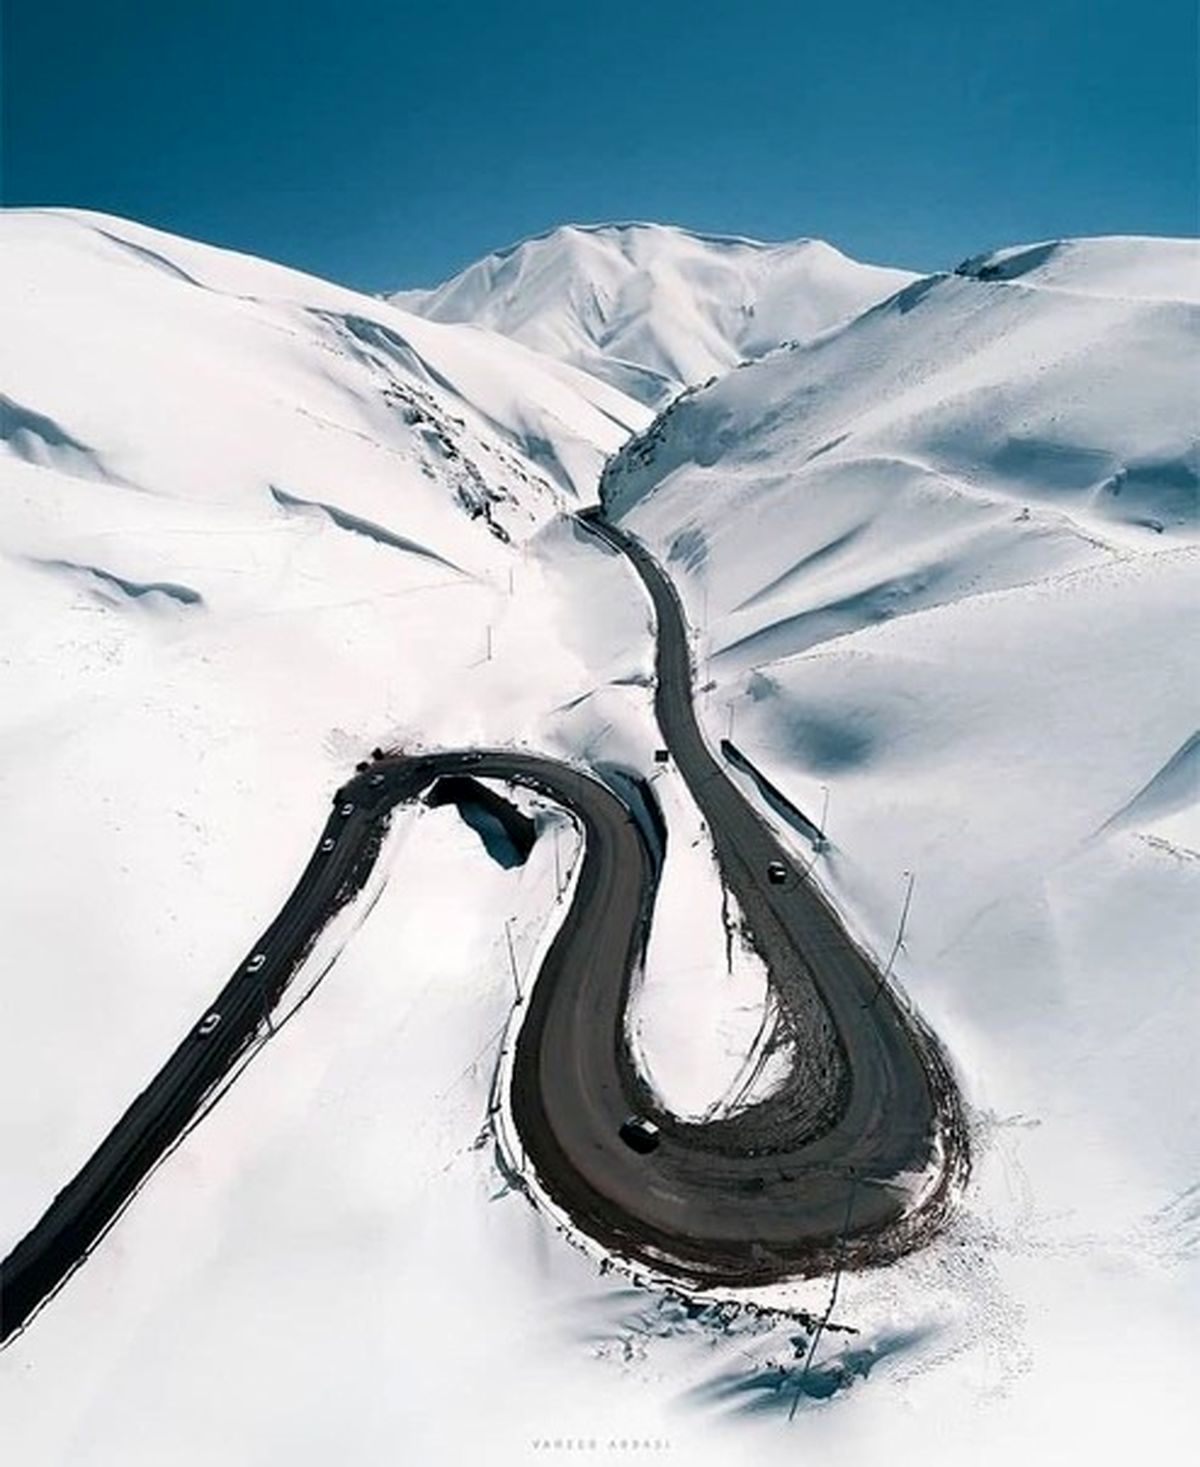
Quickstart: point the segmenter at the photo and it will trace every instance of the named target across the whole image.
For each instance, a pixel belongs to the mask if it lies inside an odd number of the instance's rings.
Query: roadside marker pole
[[[793,1420],[821,1337],[832,1315],[837,1299],[845,1256],[845,1241],[850,1226],[854,1200],[859,1180],[857,1172],[851,1172],[851,1182],[843,1225],[838,1241],[839,1255],[827,1307],[813,1335],[789,1413],[789,1422]]]
[[[506,918],[504,924],[509,960],[516,996],[519,1001],[521,997],[518,973],[511,930],[511,918]]]
[[[885,966],[877,981],[871,997],[864,1007],[872,1007],[877,999],[890,974],[895,959],[902,945],[905,927],[909,913],[915,880],[914,871],[905,870],[902,874],[907,880],[907,884],[896,938]]]

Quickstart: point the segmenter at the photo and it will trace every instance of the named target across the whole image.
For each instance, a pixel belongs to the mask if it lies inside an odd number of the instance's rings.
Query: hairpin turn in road
[[[710,1124],[680,1121],[663,1111],[634,1065],[625,1030],[625,1009],[649,931],[657,877],[656,857],[634,811],[616,791],[572,764],[504,749],[377,756],[335,794],[332,814],[291,896],[243,963],[76,1176],[0,1265],[0,1342],[13,1338],[89,1253],[247,1053],[326,922],[360,889],[377,857],[392,809],[448,775],[493,778],[537,788],[573,811],[584,831],[584,856],[571,905],[538,973],[516,1043],[510,1098],[513,1118],[539,1183],[580,1229],[610,1249],[694,1287],[749,1285],[891,1259],[921,1243],[938,1227],[968,1166],[966,1133],[951,1070],[932,1033],[897,998],[804,872],[737,790],[709,750],[696,721],[686,623],[671,583],[643,546],[593,515],[582,517],[587,530],[629,559],[650,593],[657,617],[656,711],[664,741],[708,822],[721,870],[767,968],[793,1062],[786,1081],[766,1099]],[[653,1150],[637,1152],[620,1137],[632,1112],[658,1127]]]

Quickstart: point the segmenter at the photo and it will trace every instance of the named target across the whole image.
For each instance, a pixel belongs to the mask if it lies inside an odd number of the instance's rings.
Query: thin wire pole
[[[872,1007],[877,999],[890,974],[893,963],[902,945],[905,927],[910,908],[915,880],[915,872],[906,871],[902,874],[907,878],[907,885],[896,938],[886,964],[877,981],[871,997],[865,1007]]]
[[[844,1260],[846,1234],[849,1228],[858,1181],[857,1173],[853,1173],[842,1229],[839,1235],[839,1257],[832,1284],[829,1300],[824,1314],[819,1322],[810,1344],[789,1413],[789,1422],[793,1420],[821,1337],[832,1315],[836,1303]]]
[[[516,996],[519,1002],[521,996],[518,972],[511,930],[511,918],[506,918],[504,924],[509,960]]]

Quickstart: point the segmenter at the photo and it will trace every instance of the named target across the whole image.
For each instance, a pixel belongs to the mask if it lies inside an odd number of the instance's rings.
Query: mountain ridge
[[[437,287],[391,293],[389,302],[433,320],[481,325],[585,371],[654,408],[661,407],[681,390],[761,355],[790,340],[808,338],[856,314],[918,278],[910,272],[856,262],[825,241],[810,237],[770,242],[737,235],[706,234],[671,225],[636,222],[560,226],[488,254]]]

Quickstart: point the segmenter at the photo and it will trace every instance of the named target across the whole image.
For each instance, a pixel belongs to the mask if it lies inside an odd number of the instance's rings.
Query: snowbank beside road
[[[1196,246],[1185,241],[1081,241],[1000,252],[916,284],[814,343],[774,354],[684,397],[624,449],[604,477],[604,502],[670,567],[698,635],[702,714],[714,749],[733,725],[737,745],[796,806],[812,812],[828,787],[830,847],[814,869],[867,943],[883,956],[894,944],[910,872],[916,888],[895,971],[953,1056],[976,1116],[976,1169],[961,1219],[943,1242],[883,1279],[849,1279],[840,1306],[859,1321],[919,1320],[939,1294],[949,1311],[882,1370],[888,1382],[822,1438],[840,1456],[885,1433],[894,1456],[930,1458],[930,1443],[895,1429],[896,1410],[944,1400],[959,1443],[986,1421],[992,1461],[1031,1447],[1026,1417],[1038,1420],[1041,1460],[1074,1459],[1079,1412],[1101,1403],[1112,1441],[1167,1439],[1181,1418],[1162,1382],[1178,1382],[1181,1312],[1170,1291],[1195,1283],[1195,1253],[1186,1239],[1200,1160],[1190,1078],[1198,1012],[1192,958],[1200,943],[1200,825],[1190,751],[1197,722],[1197,481],[1194,371]],[[1103,1316],[1139,1340],[1135,1392],[1118,1364],[1081,1345]],[[964,1385],[981,1372],[1013,1405],[989,1411]],[[946,1352],[962,1358],[938,1383],[927,1367]],[[1165,1412],[1148,1428],[1143,1389]]]

